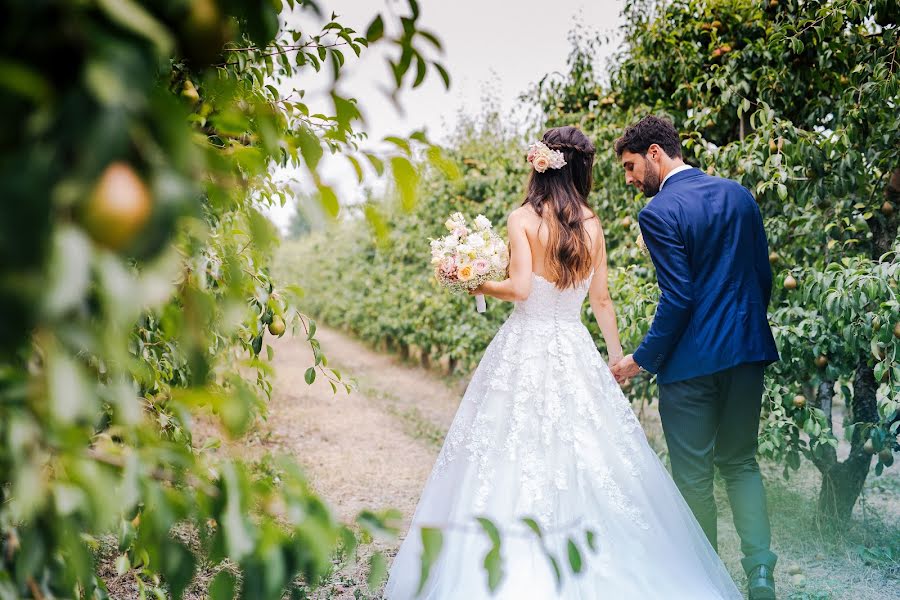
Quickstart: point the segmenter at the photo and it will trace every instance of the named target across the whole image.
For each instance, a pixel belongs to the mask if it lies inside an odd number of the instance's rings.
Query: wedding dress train
[[[384,597],[393,600],[565,599],[574,600],[688,600],[739,599],[743,597],[703,533],[663,465],[649,445],[634,413],[581,321],[581,310],[591,280],[563,291],[534,273],[531,297],[518,304],[490,344],[467,389],[420,500],[409,531],[393,563]],[[485,515],[497,525],[502,537],[503,580],[494,594],[489,593],[483,559],[492,544],[474,518]],[[420,596],[416,596],[421,570],[421,526],[443,529],[443,547]],[[532,517],[544,532],[543,544],[558,558],[564,574],[560,588],[539,539],[521,521]],[[568,565],[566,542],[573,537],[585,559],[582,574],[574,575]],[[587,550],[586,530],[596,532],[597,552]]]

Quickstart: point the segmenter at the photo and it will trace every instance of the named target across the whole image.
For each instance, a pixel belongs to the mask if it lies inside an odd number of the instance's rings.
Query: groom
[[[626,129],[614,148],[625,170],[625,180],[651,199],[638,215],[641,232],[656,271],[661,294],[653,324],[638,349],[613,367],[615,378],[621,382],[644,370],[656,374],[659,387],[659,408],[675,481],[714,548],[717,542],[717,510],[713,495],[714,466],[718,468],[725,481],[742,550],[751,600],[775,599],[773,572],[777,557],[770,549],[770,531],[765,494],[756,455],[764,366],[779,359],[767,318],[772,282],[766,237],[759,209],[749,191],[734,181],[711,176],[682,162],[680,137],[670,121],[649,115]]]

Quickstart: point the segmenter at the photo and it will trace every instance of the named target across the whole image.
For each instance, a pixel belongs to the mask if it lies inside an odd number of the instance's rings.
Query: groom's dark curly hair
[[[615,141],[615,151],[618,157],[625,151],[643,155],[647,153],[649,146],[656,143],[670,158],[681,157],[681,144],[679,134],[670,120],[652,115],[648,115],[627,128],[622,136]]]

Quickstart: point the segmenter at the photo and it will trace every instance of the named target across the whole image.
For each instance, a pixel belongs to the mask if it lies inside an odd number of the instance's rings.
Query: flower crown
[[[547,145],[540,141],[531,144],[529,148],[527,156],[527,160],[537,172],[542,173],[549,169],[559,169],[567,164],[561,151],[555,150],[551,150]]]

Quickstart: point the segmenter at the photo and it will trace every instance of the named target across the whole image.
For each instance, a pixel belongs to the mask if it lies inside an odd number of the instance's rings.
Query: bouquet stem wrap
[[[486,311],[486,307],[485,296],[482,294],[475,295],[476,305],[476,309],[478,313],[483,313]]]

